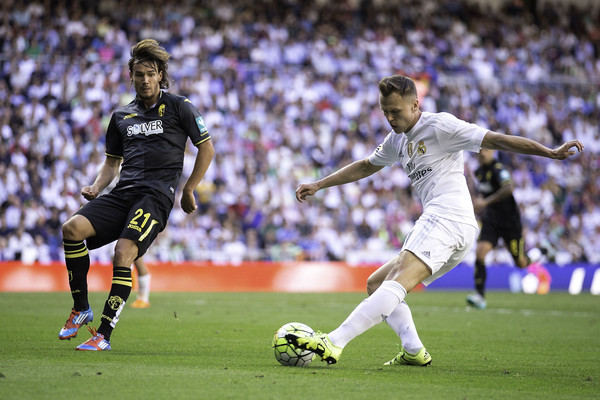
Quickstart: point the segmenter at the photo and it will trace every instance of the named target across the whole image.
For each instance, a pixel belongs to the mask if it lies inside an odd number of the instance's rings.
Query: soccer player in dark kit
[[[525,253],[520,212],[513,195],[513,185],[510,173],[495,157],[495,151],[490,149],[481,149],[478,158],[479,165],[474,174],[477,180],[476,188],[479,196],[474,197],[473,202],[475,213],[479,215],[481,223],[481,229],[477,243],[474,275],[476,292],[467,296],[466,301],[469,306],[481,309],[485,309],[487,305],[485,298],[485,287],[487,275],[485,260],[487,254],[497,246],[499,238],[503,239],[506,246],[512,256],[517,267],[522,269],[527,267],[531,262]]]
[[[183,189],[180,206],[188,215],[197,209],[194,190],[203,178],[214,156],[215,151],[210,136],[199,111],[188,99],[162,90],[169,88],[168,63],[170,54],[153,39],[145,39],[133,46],[128,64],[130,80],[136,92],[136,98],[126,106],[118,109],[113,113],[106,134],[106,158],[93,184],[82,189],[81,193],[89,201],[62,226],[63,241],[70,288],[73,299],[73,307],[69,317],[59,334],[61,340],[75,338],[80,327],[93,320],[93,312],[88,302],[87,276],[90,265],[88,250],[97,248],[116,240],[114,252],[112,285],[101,316],[99,329],[88,328],[93,336],[80,346],[76,350],[111,350],[110,337],[132,289],[131,264],[145,253],[158,234],[165,228],[170,212],[174,206],[176,189],[182,172],[185,148],[188,138],[198,150],[193,170]],[[98,196],[114,179],[120,171],[120,177],[115,187],[107,194]]]

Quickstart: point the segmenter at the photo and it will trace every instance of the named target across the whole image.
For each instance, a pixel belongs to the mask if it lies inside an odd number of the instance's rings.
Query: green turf
[[[484,311],[467,310],[463,304],[466,293],[426,291],[409,295],[408,300],[422,339],[433,357],[433,366],[425,368],[404,366],[382,367],[383,363],[396,355],[397,338],[386,324],[380,324],[356,339],[347,346],[339,364],[329,366],[317,361],[305,368],[283,367],[275,361],[270,345],[274,331],[286,322],[299,321],[325,331],[335,328],[364,297],[360,294],[195,293],[153,293],[151,309],[125,309],[111,341],[113,351],[98,353],[74,351],[75,346],[90,337],[85,329],[72,341],[59,341],[56,334],[68,315],[69,293],[0,293],[0,399],[368,399],[391,398],[412,399],[600,399],[600,298],[588,294],[576,296],[560,293],[538,296],[493,292],[488,295],[488,309]],[[98,322],[105,294],[93,293],[90,300]]]

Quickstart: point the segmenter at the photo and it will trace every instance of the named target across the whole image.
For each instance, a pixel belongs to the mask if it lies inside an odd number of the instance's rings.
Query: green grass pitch
[[[111,340],[111,352],[77,352],[73,349],[90,336],[84,328],[74,340],[59,342],[57,335],[69,312],[71,296],[67,293],[0,293],[0,399],[368,399],[600,399],[600,298],[588,294],[573,296],[561,292],[543,296],[492,292],[488,296],[488,310],[467,310],[464,301],[467,292],[427,291],[410,294],[407,298],[422,339],[434,359],[431,367],[383,367],[383,363],[396,356],[398,339],[386,324],[380,324],[354,340],[346,348],[339,363],[331,366],[316,360],[306,368],[283,367],[276,362],[271,347],[272,334],[284,323],[294,321],[304,322],[316,330],[329,331],[336,327],[365,296],[358,293],[296,294],[270,293],[152,293],[150,309],[125,309]],[[90,300],[95,313],[94,327],[99,321],[106,293],[92,293]]]

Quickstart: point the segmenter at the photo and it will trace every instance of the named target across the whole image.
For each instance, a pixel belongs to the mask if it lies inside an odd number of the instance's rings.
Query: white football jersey
[[[433,214],[449,219],[477,225],[471,199],[464,174],[463,150],[479,152],[483,138],[488,130],[471,123],[463,121],[448,113],[438,113],[422,112],[418,121],[409,132],[397,134],[392,130],[370,156],[369,160],[373,165],[390,166],[399,161],[411,180],[412,186],[422,201],[424,213]]]

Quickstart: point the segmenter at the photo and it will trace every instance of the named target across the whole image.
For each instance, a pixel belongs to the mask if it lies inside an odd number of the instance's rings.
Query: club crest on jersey
[[[131,136],[140,134],[144,134],[146,136],[163,133],[163,128],[161,119],[140,124],[134,124],[127,127],[127,136]]]
[[[158,113],[159,117],[165,116],[164,115],[166,106],[165,104],[161,104],[158,109]]]

